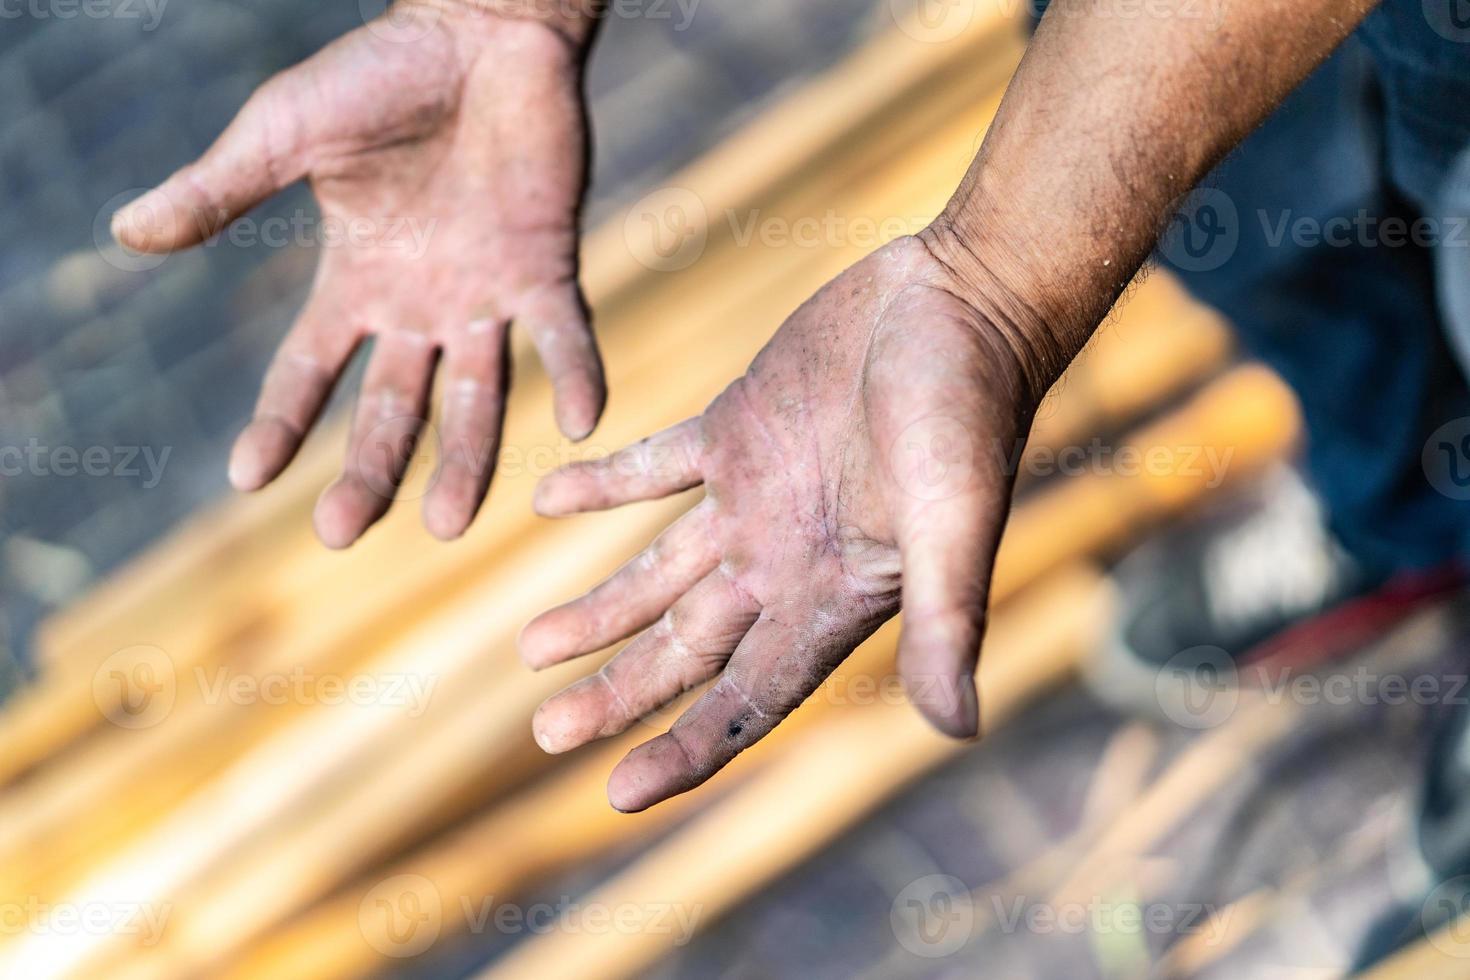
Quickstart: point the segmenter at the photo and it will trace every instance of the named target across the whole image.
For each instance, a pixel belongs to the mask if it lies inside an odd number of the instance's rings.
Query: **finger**
[[[1004,517],[1005,501],[972,489],[941,500],[911,499],[900,513],[898,531],[902,573],[903,622],[898,649],[898,668],[910,700],[937,729],[956,738],[973,738],[979,734],[979,706],[974,677],[985,628],[991,571]]]
[[[592,510],[602,510],[632,502],[660,498],[699,485],[702,481],[700,466],[702,419],[691,419],[601,459],[575,463],[555,471],[542,480],[535,494],[535,510],[543,516],[562,516]]]
[[[608,785],[609,801],[621,812],[637,812],[703,783],[745,749],[763,737],[816,690],[835,667],[872,629],[851,635],[812,629],[800,630],[763,616],[754,624],[737,647],[720,679],[664,734],[634,749],[613,771]]]
[[[440,462],[437,475],[424,503],[424,522],[432,534],[445,541],[460,537],[469,527],[482,504],[494,474],[499,451],[509,369],[508,330],[504,322],[482,321],[471,324],[445,349],[442,379]]]
[[[553,386],[556,414],[559,427],[568,438],[579,441],[590,435],[600,418],[606,402],[606,385],[601,358],[589,320],[588,308],[578,286],[574,283],[541,292],[522,311],[516,322],[527,330]]]
[[[534,669],[540,669],[605,648],[653,624],[677,599],[717,567],[720,553],[712,534],[712,504],[703,502],[668,528],[647,548],[587,594],[538,616],[523,629],[519,643],[523,660]]]
[[[537,711],[532,725],[537,741],[547,752],[563,753],[593,740],[621,733],[639,719],[712,678],[720,671],[758,616],[759,607],[723,573],[717,571],[703,578],[660,619],[597,672],[549,699]]]
[[[307,170],[297,103],[293,95],[297,70],[281,73],[257,90],[205,155],[118,212],[112,220],[112,234],[122,245],[141,252],[165,253],[196,245],[210,238],[266,198],[304,177]]]
[[[864,398],[875,444],[886,451],[885,486],[901,561],[903,622],[898,651],[898,669],[915,706],[940,732],[967,739],[978,735],[980,710],[974,680],[985,624],[993,559],[1009,508],[1010,480],[984,447],[1002,442],[1017,423],[1003,406],[1020,403],[1020,397],[995,370],[1006,354],[963,316],[930,315],[927,325],[951,355],[937,359],[904,339],[904,330],[887,331],[872,353]],[[896,317],[914,312],[897,300],[889,312]]]
[[[281,345],[267,371],[252,419],[234,443],[229,465],[229,480],[237,490],[249,492],[262,488],[276,478],[293,459],[318,416],[356,348],[361,336],[340,322],[329,322],[338,314],[323,307],[319,301],[313,300]]]
[[[324,492],[315,509],[315,523],[318,535],[326,546],[336,549],[349,547],[363,532],[386,513],[407,470],[423,426],[436,353],[432,344],[420,334],[403,331],[386,331],[379,334],[359,398],[343,475]]]

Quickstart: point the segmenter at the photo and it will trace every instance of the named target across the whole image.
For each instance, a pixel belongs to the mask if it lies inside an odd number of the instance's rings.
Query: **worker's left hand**
[[[440,390],[439,470],[424,503],[425,523],[446,540],[465,532],[485,496],[497,459],[509,369],[507,339],[512,323],[531,338],[554,385],[559,426],[569,438],[584,438],[597,422],[605,399],[603,372],[578,280],[578,218],[586,181],[587,122],[581,89],[583,63],[594,25],[571,3],[536,6],[495,0],[399,0],[388,13],[263,84],[208,153],[116,216],[115,235],[133,249],[162,254],[199,244],[229,227],[271,194],[306,177],[320,205],[323,251],[310,298],[267,373],[256,409],[231,455],[230,480],[241,490],[255,490],[277,478],[294,456],[356,348],[371,337],[374,342],[341,476],[319,499],[314,522],[327,545],[346,548],[390,508],[426,420],[436,373]]]
[[[599,672],[548,700],[534,718],[537,741],[557,753],[626,730],[640,718],[718,675],[718,681],[666,732],[632,751],[611,776],[608,795],[616,808],[637,811],[698,785],[773,728],[815,690],[850,652],[902,606],[906,616],[897,659],[910,698],[939,729],[961,738],[977,735],[979,720],[973,675],[983,630],[991,565],[1008,509],[1012,482],[1004,463],[1035,409],[1035,394],[1021,350],[995,304],[960,285],[927,236],[895,241],[834,280],[790,318],[749,368],[704,414],[602,460],[574,464],[547,477],[538,489],[537,510],[550,517],[613,507],[704,485],[706,498],[642,553],[589,594],[536,618],[521,636],[522,657],[537,669],[590,653],[644,630]]]

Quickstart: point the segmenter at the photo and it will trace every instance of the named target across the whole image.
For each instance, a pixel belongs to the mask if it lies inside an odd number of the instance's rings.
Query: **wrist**
[[[589,48],[595,39],[606,8],[606,0],[397,0],[400,4],[429,9],[453,17],[481,17],[538,23],[552,29],[576,47],[584,51]]]
[[[1037,295],[1029,286],[1026,264],[1011,247],[973,234],[944,214],[917,235],[947,276],[946,287],[969,306],[1007,348],[1015,362],[1029,413],[1033,412],[1085,342],[1085,334],[1077,341],[1070,339],[1076,332],[1063,323],[1063,317],[1045,297]]]

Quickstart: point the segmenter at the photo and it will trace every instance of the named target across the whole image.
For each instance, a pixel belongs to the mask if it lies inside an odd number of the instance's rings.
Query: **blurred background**
[[[1046,404],[1024,456],[981,679],[987,738],[971,746],[932,736],[905,703],[890,671],[895,631],[886,627],[780,731],[697,792],[635,817],[611,812],[602,785],[619,755],[673,720],[668,711],[609,744],[550,759],[530,741],[530,712],[585,667],[531,675],[518,665],[513,637],[529,615],[596,582],[693,500],[685,498],[557,525],[530,516],[534,479],[569,451],[552,430],[548,387],[529,357],[517,380],[501,474],[474,532],[452,547],[431,542],[406,504],[348,554],[329,554],[311,538],[310,505],[340,464],[342,425],[324,424],[284,481],[247,500],[228,492],[224,465],[270,356],[304,298],[317,250],[221,242],[158,262],[120,252],[105,233],[113,210],[202,151],[259,83],[382,11],[382,3],[26,1],[0,8],[0,448],[10,453],[0,488],[0,691],[0,976],[35,978],[638,976],[1328,977],[1349,975],[1403,945],[1381,977],[1464,976],[1470,929],[1454,929],[1467,889],[1440,887],[1415,855],[1426,758],[1457,674],[1461,602],[1437,580],[1261,651],[1256,682],[1196,647],[1178,676],[1109,688],[1095,662],[1122,631],[1139,591],[1170,584],[1147,545],[1209,520],[1237,530],[1297,489],[1290,465],[1302,446],[1300,409],[1279,377],[1236,355],[1229,326],[1162,271],[1143,282]],[[925,226],[964,173],[1028,37],[1027,5],[963,0],[647,0],[610,17],[590,69],[597,158],[584,256],[614,394],[597,445],[614,447],[701,410],[810,291],[882,242]],[[1325,676],[1428,678],[1437,697],[1283,695],[1285,681]],[[262,208],[261,219],[314,213],[299,186]]]

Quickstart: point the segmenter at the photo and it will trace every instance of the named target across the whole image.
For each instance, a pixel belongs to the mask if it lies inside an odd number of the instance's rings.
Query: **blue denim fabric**
[[[1234,323],[1244,350],[1275,368],[1300,396],[1308,428],[1307,469],[1344,544],[1373,572],[1426,566],[1470,553],[1470,488],[1456,497],[1439,492],[1426,473],[1423,455],[1439,427],[1470,415],[1470,391],[1461,364],[1470,364],[1470,234],[1452,220],[1470,214],[1470,0],[1386,0],[1349,41],[1203,182],[1163,241],[1159,256],[1199,298],[1219,309]],[[1465,457],[1449,462],[1470,474],[1469,423],[1440,449]],[[1386,233],[1391,219],[1425,230],[1418,239]]]
[[[1445,423],[1470,415],[1470,390],[1448,339],[1458,333],[1440,303],[1434,236],[1396,238],[1384,232],[1395,218],[1402,230],[1427,217],[1446,174],[1430,185],[1420,151],[1404,145],[1404,124],[1395,122],[1379,59],[1368,46],[1351,41],[1309,79],[1203,183],[1233,205],[1239,243],[1223,262],[1200,265],[1167,245],[1161,256],[1199,298],[1221,310],[1234,323],[1245,351],[1273,366],[1298,393],[1309,430],[1306,465],[1339,537],[1369,568],[1382,572],[1434,564],[1470,552],[1470,503],[1444,495],[1427,479],[1422,461],[1427,440]],[[1446,132],[1414,132],[1415,143],[1437,142]],[[1395,159],[1403,160],[1407,183],[1395,177]],[[1447,169],[1454,155],[1439,153]]]
[[[1385,0],[1356,33],[1202,184],[1160,246],[1160,256],[1200,299],[1220,309],[1234,323],[1244,348],[1276,369],[1300,396],[1308,429],[1307,468],[1340,539],[1373,572],[1428,566],[1470,554],[1470,390],[1463,365],[1470,365],[1470,100],[1470,0]],[[1436,881],[1470,873],[1470,714],[1457,705],[1446,710],[1428,768],[1418,827],[1421,852]],[[1420,904],[1412,901],[1384,916],[1360,945],[1358,968],[1423,935]],[[1430,228],[1428,236],[1391,241],[1382,231],[1390,218]],[[1325,241],[1292,230],[1350,229]],[[1373,219],[1373,233],[1361,232],[1360,214]],[[1443,453],[1450,457],[1444,470],[1429,465]]]
[[[1423,211],[1431,212],[1441,203],[1445,182],[1470,143],[1470,4],[1463,0],[1387,0],[1367,18],[1357,34],[1371,53],[1375,71],[1384,93],[1383,115],[1388,178]]]

